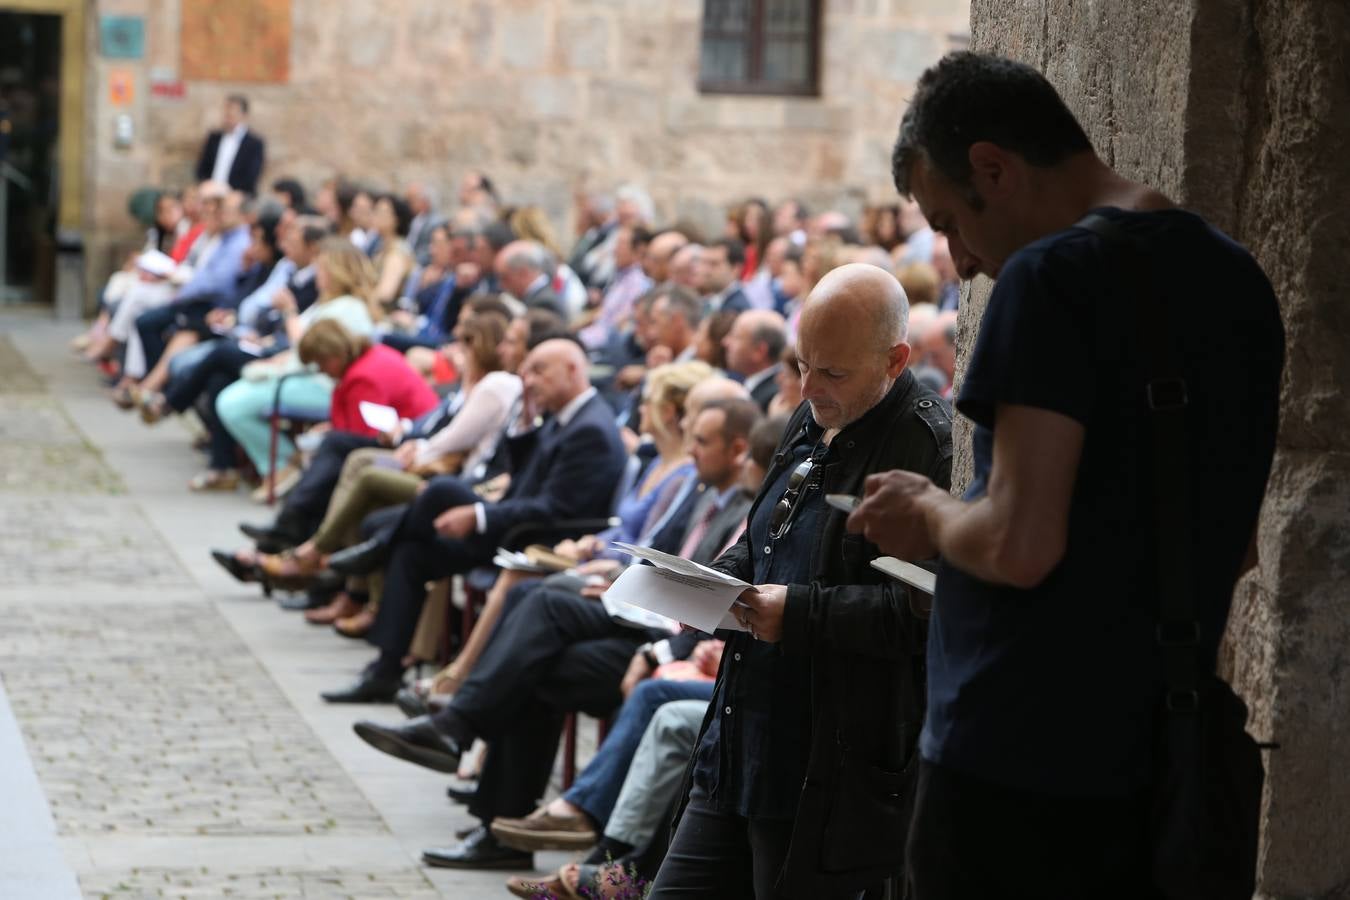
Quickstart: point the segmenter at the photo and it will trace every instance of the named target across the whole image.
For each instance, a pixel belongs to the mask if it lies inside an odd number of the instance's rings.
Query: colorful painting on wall
[[[211,0],[181,0],[181,76],[187,80],[284,83],[288,80],[291,33],[291,0],[231,0],[227,4]]]

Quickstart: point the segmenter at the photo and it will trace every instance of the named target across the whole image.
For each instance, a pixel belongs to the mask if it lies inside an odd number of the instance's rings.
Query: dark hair
[[[499,251],[516,239],[516,235],[509,225],[503,222],[495,222],[488,225],[483,232],[483,237],[493,249],[494,253]]]
[[[756,464],[767,471],[771,464],[774,453],[783,436],[790,418],[789,414],[784,413],[763,419],[754,425],[749,436],[749,454]]]
[[[1093,150],[1087,135],[1049,81],[1031,66],[993,55],[963,51],[950,53],[920,76],[915,95],[903,117],[892,155],[892,174],[899,193],[910,196],[910,179],[915,162],[923,158],[955,186],[967,189],[967,199],[976,210],[982,208],[982,200],[970,190],[972,169],[968,156],[970,145],[985,140],[1020,155],[1033,166],[1044,167],[1055,165],[1071,155]]]
[[[725,415],[721,433],[725,441],[729,442],[737,438],[748,439],[754,426],[762,417],[762,412],[758,404],[748,398],[738,397],[712,399],[703,406],[701,412],[720,410]]]
[[[726,352],[723,341],[729,333],[739,315],[738,311],[725,309],[713,313],[705,319],[709,340],[713,347],[714,359],[704,360],[717,369],[727,370]]]
[[[711,243],[708,247],[724,248],[729,264],[734,268],[738,268],[744,265],[746,254],[745,244],[741,241],[734,238],[721,238]]]
[[[290,201],[288,205],[298,211],[306,206],[306,194],[304,188],[297,180],[289,178],[279,178],[272,183],[271,188],[273,192],[287,195]]]
[[[653,237],[653,234],[646,228],[640,225],[634,225],[628,227],[631,248],[635,251],[648,245]]]
[[[334,190],[334,196],[341,215],[346,217],[357,196],[362,193],[370,193],[365,189],[350,181],[339,181]]]
[[[478,172],[479,188],[485,192],[492,198],[494,202],[499,202],[499,196],[492,180],[484,173]]]
[[[526,342],[527,349],[532,350],[544,341],[568,336],[566,324],[562,317],[556,313],[546,309],[535,308],[529,310],[524,314],[529,326],[529,332]]]
[[[786,330],[780,323],[765,321],[755,326],[752,331],[751,338],[754,342],[765,344],[768,359],[778,361],[787,342]]]
[[[244,115],[248,115],[249,111],[249,102],[246,96],[237,93],[227,95],[225,99],[226,103],[231,103],[238,106]]]
[[[333,225],[329,220],[317,215],[305,215],[296,221],[302,230],[301,234],[303,242],[307,245],[317,244],[334,233]]]
[[[472,298],[467,302],[471,315],[496,314],[504,316],[509,322],[513,317],[510,307],[496,295],[485,295]]]
[[[383,193],[377,196],[376,202],[384,201],[389,203],[394,213],[396,222],[395,227],[396,234],[400,237],[406,237],[410,230],[413,214],[410,205],[401,197],[392,193]]]

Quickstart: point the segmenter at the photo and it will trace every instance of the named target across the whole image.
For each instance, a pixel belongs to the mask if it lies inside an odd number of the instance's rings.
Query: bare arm
[[[888,472],[868,478],[865,501],[850,517],[849,528],[863,533],[886,552],[912,561],[940,554],[948,563],[982,580],[1024,588],[1037,586],[1061,562],[1067,543],[1069,507],[1082,449],[1084,426],[1068,416],[1029,406],[1001,405],[997,409],[992,467],[985,496],[969,502],[955,498],[922,476],[906,472]]]

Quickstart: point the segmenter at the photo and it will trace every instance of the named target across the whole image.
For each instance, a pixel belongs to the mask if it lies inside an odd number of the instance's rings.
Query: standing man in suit
[[[410,505],[397,528],[384,571],[384,592],[378,616],[368,638],[381,652],[354,686],[322,695],[330,702],[391,702],[402,681],[404,660],[426,598],[426,583],[488,564],[509,529],[525,523],[601,517],[609,514],[612,496],[627,459],[611,410],[588,383],[588,361],[580,345],[572,339],[550,339],[531,350],[523,365],[524,392],[533,409],[550,414],[526,466],[517,470],[502,501],[483,503],[467,482],[455,477],[434,478]]]
[[[196,176],[199,182],[210,180],[228,184],[231,189],[255,195],[265,156],[265,144],[262,138],[250,130],[247,123],[249,106],[247,98],[242,95],[235,94],[226,97],[221,129],[212,131],[208,134],[197,163]]]
[[[700,256],[699,289],[704,295],[705,304],[709,313],[723,311],[743,312],[751,308],[738,277],[745,261],[745,245],[735,238],[722,238],[704,247]]]
[[[754,401],[765,411],[778,390],[776,378],[780,367],[779,360],[786,343],[786,323],[781,315],[771,310],[750,310],[739,314],[723,341],[728,369],[744,377],[744,384]]]

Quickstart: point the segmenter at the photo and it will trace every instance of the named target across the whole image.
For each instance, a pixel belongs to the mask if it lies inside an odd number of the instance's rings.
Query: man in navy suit
[[[723,238],[704,247],[700,259],[699,288],[703,295],[707,313],[726,311],[739,313],[751,308],[739,279],[739,274],[745,262],[745,246],[741,241],[731,238]]]
[[[199,182],[210,180],[225,183],[232,189],[255,195],[265,156],[265,144],[262,138],[249,129],[247,122],[249,104],[247,98],[241,95],[231,95],[225,99],[222,129],[209,132],[196,165],[196,177]]]
[[[425,583],[489,563],[507,532],[517,525],[606,516],[627,457],[610,409],[587,382],[588,360],[579,342],[561,337],[543,342],[528,354],[522,371],[526,399],[539,411],[550,414],[524,467],[516,467],[506,494],[498,503],[482,502],[467,482],[455,477],[433,478],[408,508],[396,530],[384,571],[384,591],[377,619],[367,637],[381,652],[352,687],[322,695],[330,702],[391,701],[401,684],[404,658],[410,644],[426,597]]]

